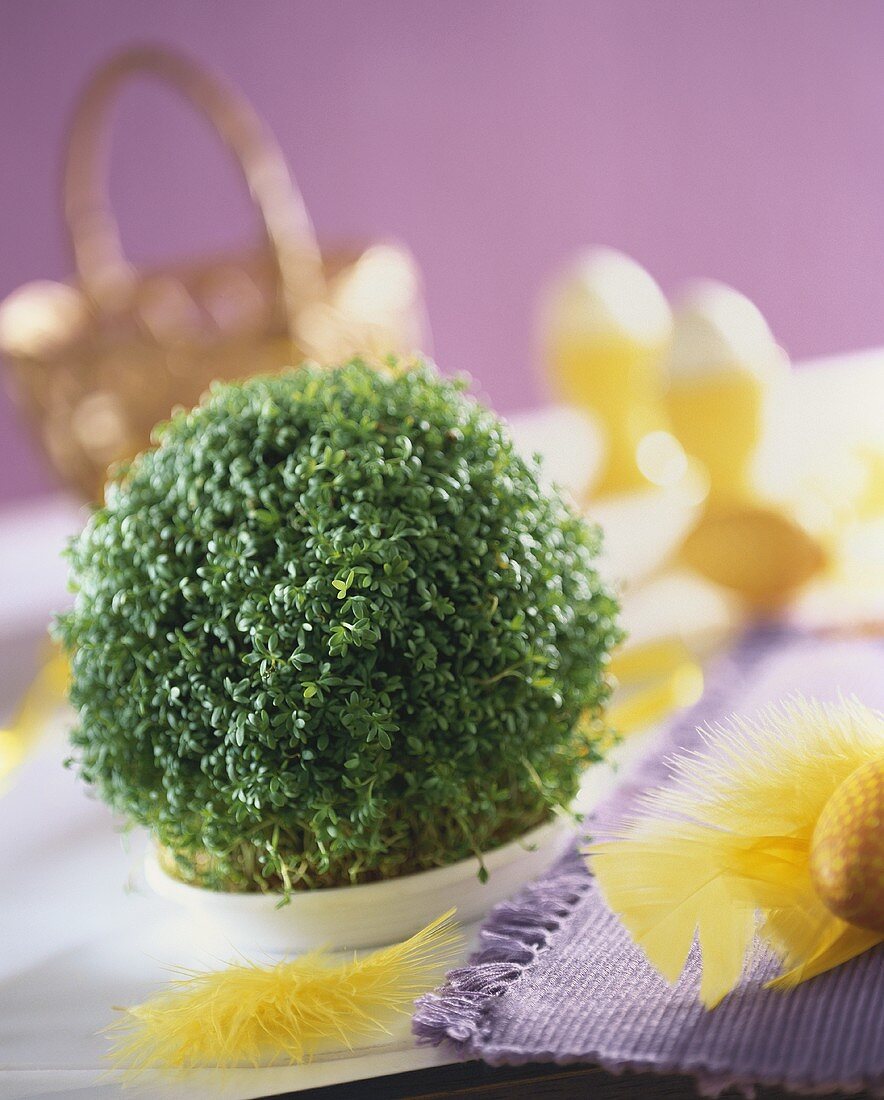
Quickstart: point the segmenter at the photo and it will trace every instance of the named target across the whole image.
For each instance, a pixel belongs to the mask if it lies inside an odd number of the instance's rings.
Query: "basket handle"
[[[131,284],[132,270],[123,253],[118,225],[110,207],[107,185],[109,148],[109,108],[119,87],[133,74],[149,74],[173,86],[208,118],[239,164],[261,218],[276,263],[283,304],[293,339],[298,304],[321,299],[326,291],[320,251],[302,197],[290,175],[281,149],[248,102],[232,87],[185,56],[161,46],[143,46],[120,52],[91,76],[76,105],[70,132],[64,178],[65,213],[76,264],[85,292],[98,304],[112,309]]]

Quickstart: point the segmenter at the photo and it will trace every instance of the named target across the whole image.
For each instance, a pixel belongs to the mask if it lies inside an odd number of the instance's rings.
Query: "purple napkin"
[[[603,901],[575,848],[543,877],[511,900],[494,908],[481,931],[478,951],[468,966],[450,973],[442,989],[419,1000],[412,1028],[421,1043],[450,1043],[463,1058],[480,1058],[495,1065],[535,1061],[592,1062],[614,1072],[626,1069],[694,1074],[705,1091],[715,1092],[728,1086],[779,1085],[799,1091],[868,1090],[884,1096],[884,948],[879,947],[787,993],[763,989],[764,982],[776,973],[776,963],[760,948],[748,965],[740,987],[711,1013],[698,1004],[699,962],[696,944],[679,984],[672,988],[649,965]],[[661,784],[669,773],[665,761],[673,750],[697,744],[696,727],[738,711],[746,715],[795,691],[826,701],[853,694],[866,704],[884,710],[884,645],[875,640],[819,639],[772,627],[754,631],[711,672],[702,702],[668,728],[628,784],[598,812],[598,823],[622,817],[641,790]]]

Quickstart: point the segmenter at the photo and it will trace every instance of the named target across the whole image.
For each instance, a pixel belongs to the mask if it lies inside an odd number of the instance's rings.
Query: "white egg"
[[[671,314],[668,302],[657,283],[642,266],[624,254],[611,249],[598,247],[587,251],[578,257],[553,284],[547,297],[543,327],[547,333],[583,339],[612,334],[629,337],[642,344],[660,345],[669,337]]]
[[[667,367],[672,379],[685,379],[736,370],[756,375],[760,380],[774,379],[787,363],[785,352],[779,347],[762,313],[746,296],[726,285],[712,280],[703,280],[691,284],[676,306]]]

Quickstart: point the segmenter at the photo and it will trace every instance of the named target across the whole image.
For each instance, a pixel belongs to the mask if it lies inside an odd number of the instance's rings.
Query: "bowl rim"
[[[404,894],[423,893],[427,887],[443,887],[450,882],[458,882],[468,873],[477,873],[480,865],[478,856],[469,856],[453,863],[375,882],[290,891],[289,905],[302,905],[346,898],[350,904],[359,899],[368,901],[378,894],[396,887]],[[203,905],[217,902],[244,908],[273,903],[274,909],[285,896],[282,891],[222,891],[187,883],[173,877],[161,866],[157,854],[157,844],[153,839],[145,852],[145,872],[148,884],[158,893],[168,898],[174,897],[184,902],[191,901]],[[482,861],[490,873],[514,860],[521,853],[531,854],[546,842],[553,844],[558,837],[563,841],[566,833],[578,831],[578,824],[563,813],[555,813],[552,818],[502,845],[482,853]]]

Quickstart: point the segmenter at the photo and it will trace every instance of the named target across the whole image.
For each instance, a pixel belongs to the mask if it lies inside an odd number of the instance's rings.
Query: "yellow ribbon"
[[[58,650],[54,649],[25,692],[9,725],[0,729],[0,789],[6,786],[11,775],[26,757],[37,741],[51,715],[64,701],[69,681],[69,665],[66,657]]]
[[[628,689],[625,699],[613,702],[608,711],[607,724],[624,736],[658,724],[671,714],[696,702],[703,693],[704,679],[701,667],[685,645],[680,639],[670,637],[636,646],[617,654],[611,662],[611,672],[620,687]]]

